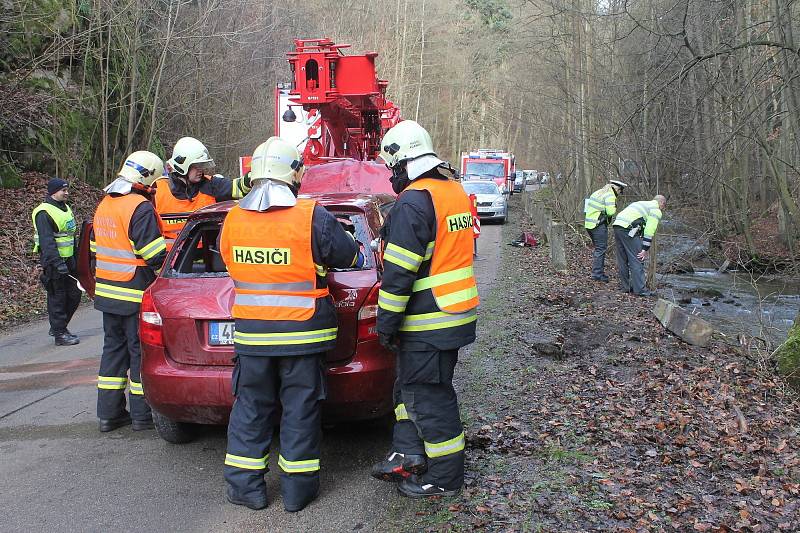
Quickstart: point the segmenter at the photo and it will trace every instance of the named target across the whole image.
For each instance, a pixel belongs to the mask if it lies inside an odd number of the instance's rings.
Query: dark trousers
[[[280,433],[281,448],[278,463],[281,473],[281,490],[285,501],[303,501],[314,496],[319,488],[319,467],[321,432],[321,402],[326,396],[323,354],[313,354],[290,356],[250,356],[238,355],[232,379],[232,388],[236,397],[229,420],[227,452],[224,470],[225,479],[238,497],[251,501],[260,501],[266,498],[266,486],[263,475],[266,470],[267,458],[273,434],[275,419],[281,406]]]
[[[638,260],[637,254],[642,251],[642,238],[639,236],[632,237],[628,235],[630,228],[623,228],[616,226],[614,228],[615,233],[617,265],[620,283],[620,288],[625,292],[632,292],[638,295],[644,291],[645,283],[644,267],[642,261]]]
[[[594,229],[586,229],[594,245],[591,275],[593,279],[600,279],[605,277],[604,267],[605,261],[605,256],[608,245],[608,229],[607,224],[603,223],[597,225]]]
[[[422,481],[448,489],[461,488],[464,480],[464,439],[456,393],[452,384],[453,376],[459,350],[433,351],[400,351],[398,358],[398,376],[394,389],[397,420],[393,433],[393,451],[408,454],[427,454],[428,468]]]
[[[135,420],[151,420],[151,410],[144,397],[140,379],[141,355],[138,326],[138,314],[122,315],[103,313],[104,343],[98,378],[97,416],[101,419],[111,419],[125,416],[125,386],[130,383],[129,404],[131,417]]]
[[[77,287],[77,282],[68,276],[59,274],[49,267],[44,275],[43,273],[41,280],[47,292],[47,308],[50,327],[56,336],[66,333],[68,324],[80,304],[81,292]]]

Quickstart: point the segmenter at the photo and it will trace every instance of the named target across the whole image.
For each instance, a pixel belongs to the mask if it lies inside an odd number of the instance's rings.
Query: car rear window
[[[163,277],[182,278],[205,277],[228,277],[227,269],[219,251],[219,237],[222,226],[222,218],[213,220],[203,220],[189,224],[176,241],[175,248],[169,262],[170,267],[163,272]],[[373,237],[363,213],[333,212],[345,229],[354,233],[355,239],[364,245],[365,260],[364,270],[375,268],[375,259],[373,253],[369,253],[369,244]],[[330,269],[334,271],[360,270],[359,269]]]

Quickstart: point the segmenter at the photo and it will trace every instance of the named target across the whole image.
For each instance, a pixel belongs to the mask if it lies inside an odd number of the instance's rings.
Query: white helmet
[[[430,135],[423,127],[413,120],[403,120],[387,131],[381,143],[381,150],[380,155],[390,169],[402,162],[407,161],[407,171],[408,177],[411,181],[427,171],[445,163],[436,156]]]
[[[299,186],[304,172],[304,165],[302,157],[295,146],[279,137],[270,138],[255,149],[252,157],[250,177],[251,182],[264,179],[276,180],[286,184]]]
[[[145,185],[149,185],[156,179],[162,176],[164,172],[164,165],[162,159],[152,152],[146,151],[137,151],[130,154],[123,163],[117,175],[130,183],[140,183]]]
[[[214,167],[214,162],[204,144],[198,140],[192,137],[183,137],[177,141],[174,147],[172,157],[168,160],[168,164],[180,175],[187,175],[192,165],[202,165],[204,171],[211,171]]]

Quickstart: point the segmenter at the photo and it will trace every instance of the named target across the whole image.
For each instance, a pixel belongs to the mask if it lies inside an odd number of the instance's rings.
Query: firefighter
[[[276,136],[256,148],[253,155],[251,177],[254,187],[227,215],[220,235],[220,252],[234,284],[235,295],[231,313],[235,320],[234,347],[236,362],[232,379],[232,388],[235,400],[230,417],[224,474],[227,484],[226,498],[233,504],[259,509],[267,506],[265,475],[273,432],[273,418],[281,407],[279,469],[284,508],[290,512],[299,511],[315,499],[319,491],[320,447],[320,403],[325,398],[324,353],[335,345],[337,333],[336,311],[327,284],[327,268],[362,267],[364,258],[352,235],[345,231],[333,215],[310,199],[298,199],[297,194],[304,171],[303,161],[293,145]]]
[[[653,296],[652,292],[645,290],[645,279],[643,263],[647,258],[649,249],[666,205],[666,197],[657,194],[651,201],[637,201],[629,205],[618,214],[613,224],[615,236],[617,264],[621,290],[641,296]]]
[[[170,250],[176,238],[185,225],[188,215],[201,208],[222,201],[242,198],[250,189],[250,178],[246,176],[242,178],[230,179],[218,174],[211,175],[215,167],[214,162],[203,143],[193,137],[182,137],[174,146],[172,157],[167,161],[170,171],[167,176],[157,178],[154,184],[156,189],[154,201],[162,233],[166,240],[168,250]]]
[[[166,247],[152,203],[148,201],[148,184],[156,177],[162,175],[164,167],[161,159],[148,151],[138,151],[129,155],[120,169],[117,179],[105,188],[106,195],[98,206],[93,219],[91,250],[95,255],[96,278],[95,308],[103,313],[104,343],[98,378],[98,392],[97,411],[100,432],[107,432],[132,423],[134,430],[153,429],[151,411],[145,399],[140,377],[141,355],[138,331],[138,314],[144,290],[151,284],[165,257]],[[130,386],[128,402],[130,412],[125,409],[125,388]]]
[[[595,191],[585,200],[584,205],[585,220],[584,225],[592,241],[594,247],[591,277],[595,281],[608,282],[609,278],[604,272],[605,256],[608,245],[608,227],[611,223],[612,218],[616,212],[616,202],[618,197],[622,195],[624,189],[627,185],[623,182],[618,180],[611,180],[605,186]]]
[[[381,155],[392,172],[392,188],[399,196],[382,230],[384,271],[380,290],[377,329],[381,344],[398,353],[398,376],[395,385],[395,415],[392,448],[385,460],[373,466],[372,475],[380,480],[399,481],[398,489],[403,495],[414,498],[456,494],[463,485],[465,443],[456,394],[452,382],[459,348],[475,341],[478,295],[473,269],[473,224],[469,198],[459,183],[452,181],[452,168],[435,155],[429,133],[415,122],[408,120],[399,123],[387,132],[382,142]]]
[[[71,333],[67,327],[80,302],[81,293],[77,285],[77,266],[74,253],[75,247],[76,224],[71,207],[65,203],[69,195],[68,184],[64,179],[54,178],[48,181],[47,195],[42,203],[33,210],[32,215],[34,230],[34,252],[40,252],[40,261],[43,271],[41,279],[47,293],[47,308],[51,334],[57,346],[79,344],[79,338]]]

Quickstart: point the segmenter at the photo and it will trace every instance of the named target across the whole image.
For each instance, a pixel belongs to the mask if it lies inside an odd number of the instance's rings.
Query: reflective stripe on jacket
[[[636,221],[640,221],[639,225],[644,225],[643,236],[643,249],[647,250],[656,232],[659,223],[662,217],[662,213],[656,200],[640,201],[632,203],[619,213],[613,225],[625,228],[630,228]]]
[[[40,250],[39,235],[36,227],[36,216],[43,211],[47,213],[56,225],[57,231],[53,233],[59,256],[63,258],[73,257],[74,253],[74,242],[76,230],[76,222],[71,208],[67,205],[67,210],[63,211],[57,207],[49,203],[43,202],[32,211],[32,218],[34,230],[34,246],[33,251],[38,253]]]
[[[611,185],[608,184],[603,187],[593,192],[585,201],[584,209],[585,217],[584,225],[586,229],[594,229],[601,221],[606,216],[610,218],[616,213],[616,196]]]
[[[472,218],[469,199],[459,183],[449,180],[421,178],[414,181],[406,190],[426,190],[430,195],[434,207],[436,222],[435,241],[429,242],[424,255],[419,255],[390,242],[384,252],[383,259],[416,273],[423,262],[430,261],[430,267],[427,275],[418,277],[413,283],[411,296],[396,295],[383,290],[379,294],[379,306],[387,311],[404,312],[408,302],[414,295],[430,291],[438,309],[428,313],[405,314],[399,331],[425,331],[453,327],[475,321],[477,316],[475,311],[479,302],[476,282],[473,271],[473,253]]]
[[[159,225],[167,245],[167,250],[171,249],[178,235],[185,225],[188,217],[191,213],[207,206],[217,203],[216,197],[200,192],[191,199],[179,199],[174,196],[170,187],[170,177],[160,178],[154,183],[156,190],[154,201],[156,210],[159,220]]]
[[[147,245],[145,250],[135,250],[129,235],[131,220],[134,212],[139,205],[147,200],[139,194],[129,194],[116,197],[106,195],[100,203],[93,218],[94,241],[93,248],[96,254],[96,275],[99,287],[103,279],[113,281],[124,282],[133,279],[137,266],[147,266],[145,259],[163,250],[163,238]]]
[[[220,243],[222,257],[234,283],[235,297],[231,315],[237,319],[309,321],[315,313],[317,299],[328,297],[328,288],[316,288],[317,272],[313,259],[311,242],[313,213],[315,204],[313,200],[299,199],[294,207],[273,209],[265,212],[248,211],[236,206],[231,209],[224,222]],[[237,338],[246,343],[269,344],[293,344],[328,340],[337,333],[324,327],[325,331],[294,332],[289,335],[273,334],[239,334]]]

